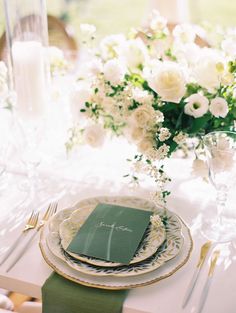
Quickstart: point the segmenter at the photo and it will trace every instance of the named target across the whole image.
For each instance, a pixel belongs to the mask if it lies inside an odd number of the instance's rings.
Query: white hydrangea
[[[126,71],[125,66],[117,59],[113,59],[106,62],[103,69],[105,79],[111,83],[111,85],[117,85],[121,83],[124,78]]]
[[[209,107],[209,103],[208,99],[204,96],[199,94],[193,94],[187,99],[188,101],[184,108],[185,115],[186,114],[192,116],[195,118],[198,118],[202,116],[207,113]]]
[[[224,98],[220,97],[217,97],[212,100],[211,100],[210,104],[209,109],[213,116],[218,117],[216,118],[221,117],[223,118],[226,117],[229,111],[228,104],[226,100]]]
[[[165,141],[170,138],[171,134],[171,133],[168,128],[163,127],[161,128],[160,128],[158,137],[161,142]]]
[[[88,126],[84,129],[83,136],[85,143],[89,145],[94,148],[97,148],[102,146],[105,140],[105,136],[106,134],[104,128],[99,124],[92,124]]]
[[[148,79],[148,83],[151,88],[160,96],[163,101],[168,101],[178,103],[185,94],[186,90],[186,81],[184,73],[182,68],[177,64],[173,62],[164,61],[160,64],[156,70]]]

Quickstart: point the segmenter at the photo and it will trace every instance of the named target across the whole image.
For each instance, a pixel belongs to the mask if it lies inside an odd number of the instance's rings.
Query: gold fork
[[[56,213],[58,204],[56,201],[55,203],[51,203],[48,207],[36,230],[33,234],[25,244],[16,256],[10,265],[7,269],[6,272],[9,272],[22,257],[26,251],[32,241],[41,228],[42,228],[49,219],[50,217]]]
[[[57,202],[53,202],[55,203],[51,203],[46,211],[37,228],[37,232],[38,231],[43,227],[50,217],[56,213],[58,204]]]
[[[0,265],[0,266],[4,264],[5,262],[15,249],[21,240],[24,235],[25,237],[26,231],[27,233],[30,229],[34,229],[37,225],[38,221],[39,213],[37,212],[32,211],[32,212],[24,227],[24,228],[21,233],[9,249],[3,259],[1,260]]]

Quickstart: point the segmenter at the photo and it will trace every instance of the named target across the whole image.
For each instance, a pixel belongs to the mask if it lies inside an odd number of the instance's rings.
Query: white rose
[[[122,34],[116,34],[118,35],[113,35],[107,36],[101,41],[100,45],[100,49],[101,55],[104,60],[108,60],[114,58],[116,58],[122,49],[126,41],[125,36]]]
[[[146,47],[142,40],[140,38],[136,38],[138,39],[128,40],[126,43],[123,50],[122,55],[127,66],[129,68],[132,70],[136,70],[139,66],[144,66],[148,58],[148,52]]]
[[[146,128],[150,126],[153,122],[155,118],[155,111],[151,106],[147,105],[143,105],[134,110],[131,116],[131,117],[133,121],[136,125],[137,127]]]
[[[103,144],[105,140],[105,132],[104,128],[101,125],[97,124],[93,124],[95,125],[90,125],[87,127],[85,129],[83,134],[85,143],[89,145],[94,148],[101,147]]]
[[[172,62],[163,62],[153,74],[149,77],[148,82],[149,86],[156,92],[157,92],[163,101],[168,101],[178,103],[184,95],[186,91],[185,81],[185,77],[183,72],[179,65]]]
[[[192,94],[188,99],[188,101],[184,108],[185,115],[186,114],[192,116],[195,118],[198,118],[202,116],[206,113],[207,113],[209,107],[208,103],[209,103],[208,99],[206,97],[199,94]]]
[[[212,100],[211,100],[210,104],[209,109],[213,116],[218,117],[222,117],[222,118],[226,117],[229,111],[227,102],[224,98],[218,97],[217,97]]]
[[[103,70],[105,79],[111,83],[113,85],[117,85],[121,83],[125,75],[126,70],[124,66],[120,62],[120,61],[116,59],[112,59],[105,63]]]

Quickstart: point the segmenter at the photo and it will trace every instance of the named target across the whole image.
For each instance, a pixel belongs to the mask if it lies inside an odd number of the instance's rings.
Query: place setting
[[[99,197],[82,200],[72,207],[62,210],[52,217],[41,233],[40,242],[40,248],[45,261],[58,273],[66,278],[84,285],[107,289],[128,289],[151,284],[172,275],[187,262],[190,256],[193,244],[189,229],[179,216],[168,210],[156,207],[154,203],[148,200],[132,197]]]

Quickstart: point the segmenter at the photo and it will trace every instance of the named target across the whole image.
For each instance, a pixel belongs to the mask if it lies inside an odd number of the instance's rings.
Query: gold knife
[[[214,270],[216,266],[217,260],[220,254],[220,252],[221,251],[218,250],[214,251],[212,256],[209,270],[207,279],[202,290],[201,296],[200,297],[199,304],[198,308],[197,313],[201,313],[201,312],[203,308],[209,291],[212,280],[212,275],[213,277]]]
[[[202,267],[204,263],[209,250],[210,250],[212,244],[211,241],[208,241],[202,246],[198,263],[191,280],[188,286],[184,299],[183,298],[182,308],[184,308],[187,304],[189,300],[195,286],[200,272]]]

